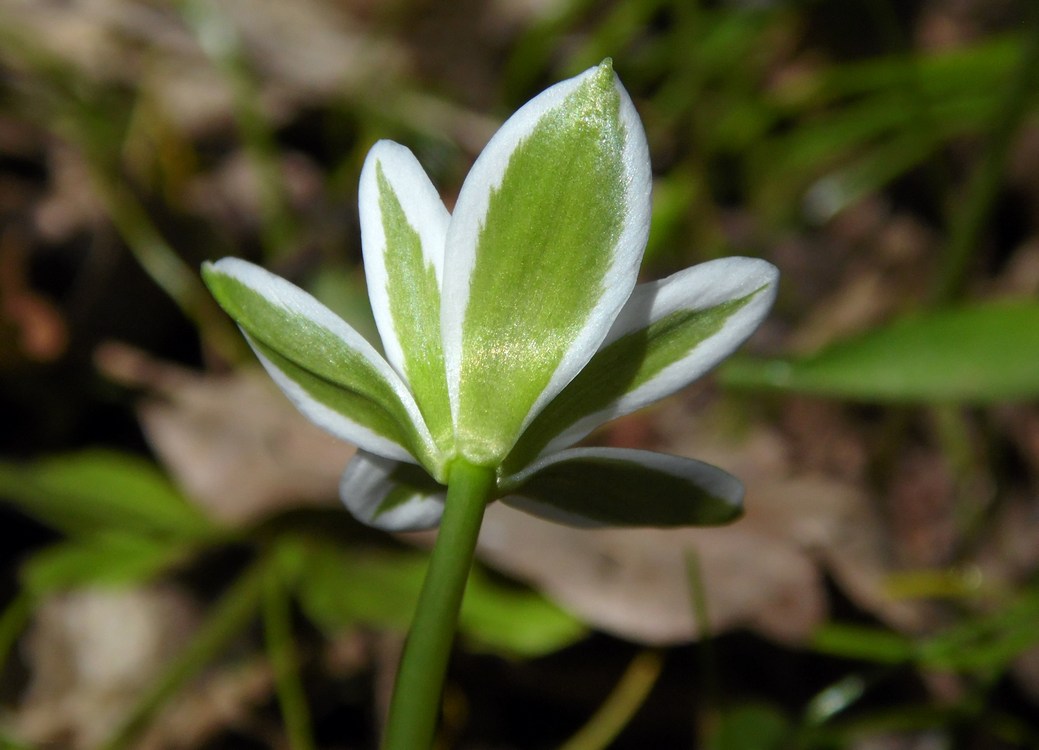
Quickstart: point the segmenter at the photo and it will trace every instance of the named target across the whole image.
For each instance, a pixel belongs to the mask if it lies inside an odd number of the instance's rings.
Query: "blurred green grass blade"
[[[346,550],[308,540],[300,567],[297,595],[303,610],[312,621],[327,633],[334,634],[358,624],[405,630],[412,619],[427,562],[425,555],[369,550]],[[495,583],[477,569],[470,577],[460,617],[459,629],[473,644],[487,649],[520,656],[537,656],[552,652],[572,643],[584,635],[584,627],[574,618],[560,610],[533,591]]]
[[[6,605],[5,609],[0,614],[0,674],[3,674],[7,659],[18,640],[28,625],[33,613],[36,601],[26,590],[20,590]],[[0,748],[6,747],[0,734]]]
[[[988,124],[986,145],[968,181],[963,203],[955,206],[948,223],[948,238],[934,294],[935,301],[946,303],[959,296],[967,282],[983,234],[989,225],[994,208],[1005,183],[1005,174],[1016,137],[1026,117],[1039,101],[1035,92],[1039,84],[1039,4],[1032,3],[1025,19],[1028,30],[1022,52],[1014,74],[1000,88],[999,104]]]
[[[262,559],[240,575],[215,604],[207,619],[194,634],[189,644],[177,655],[160,676],[140,697],[137,703],[110,737],[99,746],[99,750],[124,750],[135,746],[134,741],[155,715],[186,683],[219,655],[233,638],[243,631],[260,610],[267,568],[274,563],[267,559]]]
[[[904,636],[881,628],[837,623],[826,623],[817,630],[812,639],[812,647],[819,652],[851,659],[857,659],[886,664],[899,664],[911,661],[916,653],[916,646],[912,640]]]
[[[300,229],[291,209],[279,160],[279,149],[273,128],[261,106],[261,89],[256,75],[252,72],[238,31],[219,3],[211,0],[181,0],[178,7],[200,46],[224,77],[233,94],[233,112],[243,139],[243,146],[257,177],[262,218],[261,239],[268,262],[274,262],[290,254],[298,245]]]
[[[0,460],[0,502],[8,502],[26,514],[70,536],[81,536],[117,531],[185,539],[200,539],[216,535],[217,529],[201,511],[189,504],[155,465],[144,459],[111,451],[90,450],[22,464]]]
[[[934,157],[951,138],[988,131],[1006,97],[1006,80],[1012,74],[1023,45],[1019,35],[946,52],[932,54],[894,55],[857,63],[827,66],[810,75],[792,78],[788,84],[779,87],[768,97],[775,114],[797,117],[799,125],[755,144],[752,158],[759,172],[759,202],[773,212],[789,203],[789,197],[817,180],[842,182],[853,187],[844,203],[849,203]],[[1018,94],[1012,98],[1022,113],[1035,106],[1036,98]],[[824,220],[833,209],[813,218]]]
[[[845,166],[829,172],[810,186],[804,196],[803,210],[807,218],[817,224],[823,224],[845,209],[872,193],[876,192],[932,155],[941,144],[937,138],[929,138],[926,134],[910,129],[902,136],[896,136],[866,151],[864,155],[853,160]]]
[[[905,86],[921,87],[932,99],[942,99],[954,96],[966,89],[982,90],[1000,86],[1018,61],[1022,44],[1020,34],[984,38],[971,46],[956,47],[929,54],[911,56],[894,55],[839,65],[827,66],[820,71],[818,87],[813,93],[825,102]]]
[[[312,721],[300,672],[300,659],[292,628],[292,601],[283,576],[283,564],[279,554],[275,552],[275,563],[268,567],[265,578],[262,607],[262,615],[266,650],[274,672],[276,693],[290,750],[312,750],[316,748],[312,727]]]
[[[25,84],[13,86],[4,101],[15,115],[22,115],[46,131],[66,140],[81,152],[93,190],[103,203],[110,219],[122,236],[129,250],[152,279],[198,327],[207,344],[230,361],[241,359],[245,352],[241,338],[222,314],[200,280],[196,269],[181,257],[165,239],[127,179],[124,148],[129,141],[128,134],[133,111],[141,99],[140,92],[128,92],[117,86],[101,84],[36,40],[34,36],[3,16],[0,5],[0,60],[25,75]]]
[[[733,359],[720,370],[720,380],[726,386],[823,395],[867,402],[952,402],[985,403],[1031,399],[1039,395],[1039,303],[1027,301],[994,303],[945,310],[908,317],[855,338],[834,344],[813,355],[799,359]]]
[[[707,745],[710,750],[777,750],[790,747],[791,726],[789,721],[779,709],[768,705],[751,704],[734,708],[723,713],[713,735]]]
[[[1003,608],[987,616],[970,619],[921,645],[919,660],[934,668],[968,671],[1005,670],[1015,658],[1039,643],[1039,589],[1034,587]]]
[[[1016,658],[1039,643],[1039,591],[1032,588],[992,614],[970,617],[939,634],[924,639],[914,639],[882,628],[836,623],[824,624],[814,635],[812,645],[817,651],[846,658],[859,659],[881,664],[903,664],[911,662],[928,668],[956,672],[999,673],[1007,669]]]
[[[37,596],[58,590],[82,586],[113,585],[128,585],[147,581],[188,555],[189,549],[181,543],[158,540],[138,534],[106,533],[94,537],[57,544],[37,552],[24,563],[20,577],[26,590]]]
[[[606,700],[579,731],[559,748],[559,750],[604,750],[612,745],[645,702],[660,676],[664,664],[663,654],[658,650],[645,650],[636,655]]]
[[[37,750],[33,746],[16,739],[6,733],[4,730],[0,729],[0,749],[5,750]]]

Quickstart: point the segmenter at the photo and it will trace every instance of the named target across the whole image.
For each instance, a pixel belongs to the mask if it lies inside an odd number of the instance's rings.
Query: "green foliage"
[[[290,610],[292,600],[298,600],[303,612],[331,638],[357,626],[404,630],[411,619],[427,563],[426,555],[397,549],[356,547],[340,534],[331,539],[325,524],[312,536],[300,536],[299,526],[274,519],[251,531],[231,533],[220,529],[188,503],[153,464],[143,459],[107,451],[90,451],[33,462],[0,464],[0,498],[70,537],[30,555],[20,569],[23,592],[0,616],[0,666],[31,617],[36,604],[48,593],[101,586],[124,586],[145,583],[191,562],[199,552],[232,542],[251,542],[266,551],[230,585],[194,636],[104,745],[107,750],[127,747],[161,707],[197,673],[220,656],[230,642],[262,613],[267,633],[266,646],[277,667],[278,693],[297,746],[304,746],[311,730],[296,671]],[[472,648],[522,658],[542,656],[583,638],[585,626],[532,590],[494,579],[478,570],[471,579],[461,617],[461,630]]]
[[[903,319],[850,340],[838,342],[813,355],[799,359],[756,360],[748,359],[732,360],[721,368],[722,382],[733,387],[762,388],[876,402],[953,402],[984,403],[1031,399],[1039,395],[1039,305],[1029,302],[977,305],[925,313]]]
[[[791,728],[789,720],[775,708],[765,705],[745,705],[723,713],[711,738],[709,746],[710,750],[779,750],[789,747]]]
[[[806,18],[828,3],[698,3],[681,0],[569,0],[549,5],[510,48],[495,112],[507,112],[547,81],[612,56],[645,119],[654,156],[654,216],[645,269],[648,275],[732,251],[768,254],[791,235],[809,236],[831,219],[910,177],[920,199],[946,213],[928,221],[944,247],[964,242],[970,263],[983,255],[990,211],[982,205],[976,231],[959,228],[958,217],[971,213],[962,173],[974,171],[974,148],[990,138],[1008,148],[1020,123],[1035,121],[1035,86],[1018,97],[1019,114],[1006,106],[1031,42],[1018,30],[932,52],[890,40],[888,51],[851,62],[811,51]],[[331,131],[338,168],[320,185],[335,201],[293,205],[281,167],[289,149],[259,102],[263,73],[216,3],[192,2],[181,6],[190,27],[235,99],[231,114],[258,182],[260,220],[255,239],[217,226],[188,241],[163,234],[184,223],[203,224],[190,206],[188,187],[207,177],[209,152],[175,127],[133,80],[107,81],[65,62],[36,35],[20,33],[18,17],[0,9],[0,97],[5,121],[35,125],[81,154],[91,176],[88,187],[142,266],[196,323],[208,349],[236,361],[238,336],[212,306],[194,271],[198,258],[256,246],[353,323],[372,340],[376,338],[357,270],[355,228],[346,215],[364,154],[374,137],[395,136],[417,146],[448,196],[456,187],[468,152],[487,126],[465,108],[496,98],[492,90],[453,99],[428,92],[459,90],[430,71],[390,70],[332,102],[311,101],[308,124]],[[882,625],[827,624],[811,644],[819,653],[856,661],[798,717],[769,704],[751,704],[720,711],[704,745],[718,750],[849,747],[874,733],[932,731],[952,747],[950,725],[971,722],[1010,746],[1035,746],[1035,738],[990,707],[987,686],[1011,679],[1011,662],[1036,642],[1037,601],[1034,585],[991,612],[960,601],[947,608],[948,625],[936,633],[908,636]],[[971,268],[940,254],[933,275],[953,277],[947,308],[932,311],[924,299],[899,300],[901,308],[921,310],[809,355],[737,360],[721,371],[721,381],[748,401],[759,391],[888,404],[907,403],[1033,401],[1039,389],[1039,306],[964,296],[960,284]],[[192,507],[153,464],[121,453],[94,451],[24,463],[0,460],[0,498],[68,538],[27,558],[21,570],[22,595],[0,617],[0,655],[6,653],[43,593],[79,586],[135,584],[160,576],[231,537]],[[357,626],[402,629],[411,614],[423,557],[380,546],[283,535],[243,536],[277,560],[289,597],[329,636]],[[533,592],[476,574],[462,621],[468,642],[523,657],[544,653],[580,638],[581,626]],[[198,647],[145,703],[138,716],[148,715],[257,617],[265,572],[228,589]],[[950,671],[966,680],[967,689],[943,706],[892,698],[880,709],[863,698],[883,697],[891,670]],[[386,15],[381,34],[410,21],[407,8]],[[993,179],[1001,187],[1004,162],[994,158]],[[796,330],[802,310],[781,311]],[[25,747],[1,733],[0,746]],[[884,2],[855,4],[883,13]]]
[[[139,534],[113,532],[94,535],[86,539],[63,542],[44,549],[30,557],[22,567],[21,578],[24,588],[37,597],[53,591],[102,585],[123,586],[145,582],[167,571],[176,564],[189,558],[193,550],[180,544],[155,539]]]
[[[822,222],[925,162],[956,137],[982,132],[994,118],[1002,99],[1003,84],[1021,55],[1021,40],[1014,36],[929,56],[892,55],[842,66],[830,66],[778,89],[771,100],[778,113],[806,118],[800,127],[760,142],[754,159],[759,183],[759,203],[765,210],[794,209],[790,197],[804,196],[802,206],[812,220]]]
[[[87,451],[24,464],[6,461],[0,463],[0,498],[13,504],[23,512],[70,536],[79,537],[115,532],[181,540],[201,540],[216,534],[216,527],[203,513],[184,499],[155,465],[143,459],[108,451]]]
[[[814,645],[819,650],[840,656],[887,664],[914,663],[923,668],[988,675],[996,675],[1007,669],[1014,659],[1039,643],[1039,630],[1034,626],[1039,619],[1039,589],[1033,587],[990,614],[980,614],[967,619],[941,633],[925,638],[913,638],[878,628],[829,623],[816,634]]]
[[[306,614],[328,634],[333,635],[359,625],[405,631],[412,618],[426,568],[426,556],[410,552],[351,549],[308,542],[297,546],[295,551],[300,573],[297,583],[300,602]],[[470,578],[460,616],[459,629],[473,646],[526,657],[539,656],[554,651],[579,639],[585,630],[579,621],[547,602],[539,593],[496,582],[477,569]]]

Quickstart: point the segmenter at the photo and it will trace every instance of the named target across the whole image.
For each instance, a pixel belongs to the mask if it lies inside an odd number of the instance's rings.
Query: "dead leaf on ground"
[[[679,398],[671,409],[659,416],[665,433],[670,436],[659,449],[698,458],[722,467],[739,477],[746,487],[746,516],[733,527],[747,526],[803,549],[836,581],[846,595],[859,606],[899,630],[916,631],[924,626],[929,616],[919,602],[896,599],[888,591],[888,579],[900,560],[888,529],[863,476],[865,446],[858,444],[867,439],[863,431],[846,429],[837,417],[828,418],[809,409],[817,429],[816,448],[806,463],[800,452],[794,453],[788,436],[762,423],[746,427],[741,435],[724,425],[724,406],[692,414]]]
[[[255,657],[235,663],[233,667],[212,670],[193,682],[189,689],[182,691],[169,703],[136,743],[135,750],[192,750],[204,746],[229,727],[241,728],[248,727],[257,707],[269,703],[274,689],[274,674],[269,661],[264,657]]]
[[[5,25],[49,54],[57,56],[94,80],[132,84],[148,91],[162,110],[185,130],[200,130],[231,119],[233,94],[226,79],[202,53],[192,33],[173,7],[120,0],[79,0],[61,3],[14,0],[3,9]],[[362,90],[375,79],[400,70],[403,52],[374,33],[364,19],[335,4],[314,0],[285,3],[236,0],[218,4],[228,27],[240,38],[245,57],[263,84],[258,98],[272,116],[313,100]],[[224,29],[208,28],[209,35],[226,33]]]
[[[329,435],[305,420],[261,370],[243,370],[224,376],[204,375],[153,358],[125,345],[108,344],[97,351],[98,367],[108,376],[122,384],[144,389],[148,395],[138,405],[138,415],[148,440],[188,496],[222,521],[241,523],[299,505],[332,503],[337,496],[339,477],[356,449]]]
[[[488,508],[478,548],[482,560],[527,582],[598,629],[635,641],[659,645],[694,640],[702,634],[691,600],[690,564],[695,561],[706,595],[709,630],[717,633],[744,626],[781,641],[800,641],[825,617],[826,608],[821,577],[813,560],[794,545],[741,526],[728,529],[636,530],[615,529],[579,530],[544,521],[498,503]]]
[[[194,603],[183,591],[166,585],[137,589],[85,589],[50,597],[37,607],[31,630],[24,643],[24,650],[32,679],[20,710],[15,714],[16,734],[40,747],[60,747],[72,750],[96,748],[116,727],[173,656],[183,647],[199,619]]]
[[[901,629],[918,629],[925,615],[915,603],[891,599],[885,585],[893,562],[883,528],[861,483],[816,471],[804,472],[788,461],[786,440],[772,428],[754,425],[740,437],[727,437],[725,431],[712,429],[710,416],[691,417],[676,398],[652,413],[660,434],[671,436],[652,448],[713,462],[739,476],[746,486],[746,515],[731,526],[717,529],[633,530],[620,529],[580,530],[547,523],[497,504],[489,508],[478,549],[483,560],[531,584],[596,627],[635,641],[662,644],[693,640],[703,632],[692,611],[689,563],[694,558],[705,593],[710,631],[717,632],[745,627],[782,642],[803,642],[828,614],[824,574],[833,576],[853,601]],[[820,460],[823,465],[840,466],[848,472],[847,462]]]

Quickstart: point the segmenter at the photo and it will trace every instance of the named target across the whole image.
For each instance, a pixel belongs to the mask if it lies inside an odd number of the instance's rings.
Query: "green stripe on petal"
[[[232,257],[203,267],[203,277],[217,301],[240,326],[278,384],[307,417],[336,436],[383,455],[421,463],[434,474],[443,473],[441,461],[409,391],[390,367],[357,332],[303,290],[255,265]]]
[[[357,454],[344,472],[340,485],[340,494],[344,503],[353,515],[366,524],[390,532],[418,531],[434,528],[438,525],[443,512],[447,488],[438,484],[419,468],[411,464],[401,463],[363,452]]]
[[[402,146],[388,141],[379,141],[370,152],[361,175],[359,204],[366,272],[373,309],[388,361],[407,381],[429,428],[442,452],[451,452],[453,440],[453,425],[450,413],[440,331],[440,277],[449,215],[432,184],[411,152]]]
[[[608,62],[539,95],[510,118],[481,155],[462,188],[449,230],[444,285],[444,341],[459,452],[475,464],[495,464],[505,456],[530,418],[575,375],[595,351],[633,287],[648,229],[650,181],[648,152],[637,114]]]
[[[337,437],[359,445],[378,449],[380,454],[400,460],[416,460],[407,447],[412,440],[395,417],[377,401],[315,374],[279,354],[274,350],[247,335],[248,340],[268,374],[304,415]]]
[[[696,460],[646,451],[604,448],[567,450],[550,456],[521,475],[509,478],[503,483],[510,493],[502,500],[507,504],[551,521],[582,527],[615,526],[670,527],[720,525],[736,520],[742,513],[743,488],[739,480],[721,469]]]
[[[505,473],[516,472],[541,454],[574,443],[604,421],[631,412],[679,390],[709,370],[738,347],[755,330],[773,303],[778,275],[774,266],[762,260],[745,258],[724,258],[684,270],[664,280],[638,286],[598,352],[572,382],[533,420],[505,461]]]

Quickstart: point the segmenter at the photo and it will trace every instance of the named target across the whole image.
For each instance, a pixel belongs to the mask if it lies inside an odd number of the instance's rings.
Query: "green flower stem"
[[[443,684],[458,616],[486,504],[495,485],[495,473],[493,468],[475,466],[460,458],[451,466],[446,504],[437,539],[430,560],[417,608],[404,649],[391,703],[382,750],[421,750],[432,746],[438,718]]]

